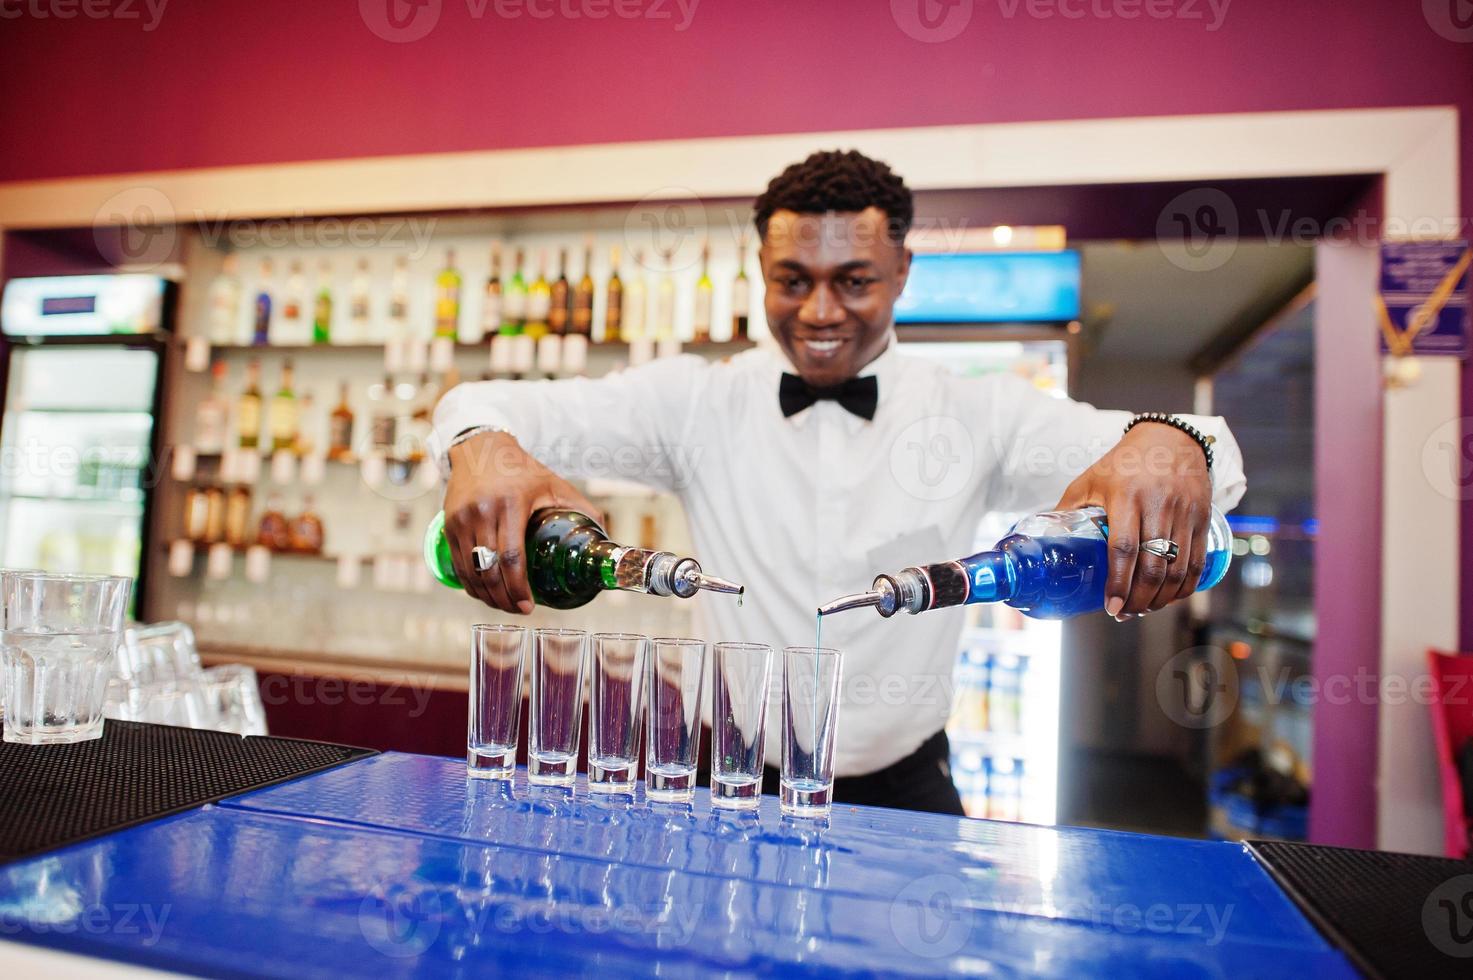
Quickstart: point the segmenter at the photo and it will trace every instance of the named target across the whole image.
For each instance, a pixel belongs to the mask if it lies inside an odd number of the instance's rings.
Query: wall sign
[[[1468,356],[1470,331],[1469,242],[1460,241],[1387,243],[1381,245],[1381,266],[1377,303],[1383,352],[1399,356],[1420,355]]]

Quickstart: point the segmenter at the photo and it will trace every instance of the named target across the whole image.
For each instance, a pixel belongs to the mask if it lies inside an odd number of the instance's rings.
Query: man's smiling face
[[[811,214],[782,209],[772,213],[759,253],[766,286],[765,310],[770,330],[799,375],[810,384],[824,388],[854,377],[886,348],[893,324],[893,307],[904,289],[911,255],[890,233],[886,212],[873,206],[860,211]]]

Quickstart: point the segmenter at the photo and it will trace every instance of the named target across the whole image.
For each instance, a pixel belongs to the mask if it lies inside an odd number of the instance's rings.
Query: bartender
[[[1245,490],[1239,450],[1221,418],[1184,416],[1142,420],[1050,395],[1009,374],[967,379],[897,349],[893,310],[905,287],[912,257],[904,242],[915,213],[911,191],[887,165],[854,151],[817,152],[774,177],[754,205],[767,320],[773,341],[716,364],[694,355],[662,359],[599,379],[461,384],[435,410],[432,450],[447,474],[446,529],[458,576],[471,594],[496,610],[526,615],[533,607],[522,540],[531,512],[545,506],[567,507],[598,517],[600,512],[568,480],[601,475],[618,459],[620,475],[677,495],[685,510],[696,555],[708,569],[747,586],[745,607],[712,596],[698,601],[698,621],[708,639],[812,644],[818,603],[867,586],[876,571],[970,554],[979,520],[987,512],[1101,505],[1111,525],[1105,613],[1120,619],[1158,610],[1191,594],[1204,562],[1210,503],[1228,510]],[[824,622],[823,642],[844,652],[842,704],[835,754],[835,802],[962,814],[944,730],[963,614],[955,608],[910,618],[837,617]],[[775,793],[781,740],[768,737],[766,792]],[[470,554],[477,545],[495,550],[499,561],[486,572],[475,571]]]

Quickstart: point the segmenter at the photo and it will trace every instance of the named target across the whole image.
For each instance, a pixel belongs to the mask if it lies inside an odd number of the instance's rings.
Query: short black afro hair
[[[766,190],[755,202],[755,223],[760,236],[766,238],[770,218],[777,210],[790,210],[800,214],[821,214],[831,212],[858,212],[872,206],[887,214],[889,235],[894,244],[902,247],[914,218],[914,204],[912,192],[887,164],[872,159],[855,150],[816,151],[801,162],[790,165],[770,182]]]

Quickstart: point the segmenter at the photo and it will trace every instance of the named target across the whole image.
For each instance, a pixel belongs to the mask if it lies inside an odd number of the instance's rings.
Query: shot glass
[[[639,634],[602,633],[593,635],[589,701],[590,709],[588,764],[588,787],[591,792],[632,793],[637,772],[644,673],[649,644],[648,638]]]
[[[572,786],[579,748],[583,673],[588,634],[583,630],[560,629],[539,629],[534,632],[532,659],[528,763],[528,779],[533,784]]]
[[[817,817],[827,815],[830,809],[833,783],[833,749],[839,713],[840,652],[832,648],[790,647],[784,649],[783,676],[783,735],[780,797],[782,812],[796,816]]]
[[[707,644],[698,639],[656,638],[651,641],[649,665],[647,670],[649,715],[647,729],[645,780],[647,798],[659,802],[687,802],[692,799],[696,776],[702,691]]]
[[[713,705],[712,716],[711,801],[714,806],[753,810],[759,805],[763,771],[765,735],[773,651],[770,646],[757,643],[724,642],[715,644],[713,662]]]
[[[472,626],[469,696],[467,771],[473,778],[510,779],[515,771],[522,693],[523,669],[529,630],[522,625],[481,625]]]
[[[4,741],[25,744],[73,743],[99,738],[103,730],[103,711],[112,662],[119,641],[132,580],[122,576],[78,575],[43,573],[10,573],[3,577],[4,629],[0,633],[0,657],[4,670]]]

